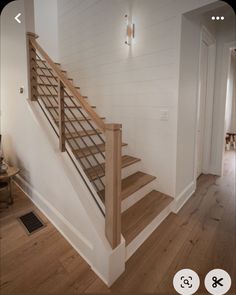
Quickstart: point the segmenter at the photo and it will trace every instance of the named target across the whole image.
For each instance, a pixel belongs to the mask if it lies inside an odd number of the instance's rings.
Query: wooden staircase
[[[137,247],[138,240],[145,231],[148,236],[148,227],[150,227],[149,234],[160,222],[159,217],[166,209],[166,213],[160,218],[162,219],[170,213],[170,206],[172,198],[157,191],[153,187],[156,177],[139,170],[138,166],[141,160],[131,155],[127,155],[123,150],[127,148],[127,143],[121,143],[121,124],[105,124],[105,117],[98,116],[95,110],[97,106],[90,106],[87,96],[83,96],[79,93],[80,88],[74,84],[73,80],[67,76],[67,72],[61,68],[60,64],[54,63],[36,41],[37,35],[28,32],[29,71],[31,82],[31,100],[39,103],[40,107],[45,111],[50,119],[56,127],[56,132],[59,138],[59,146],[62,153],[69,149],[77,160],[79,164],[83,169],[88,181],[90,181],[105,207],[106,235],[113,249],[120,244],[121,231],[125,239],[127,247],[135,241]],[[122,212],[121,206],[124,201],[130,203]],[[122,170],[129,174],[121,180]]]

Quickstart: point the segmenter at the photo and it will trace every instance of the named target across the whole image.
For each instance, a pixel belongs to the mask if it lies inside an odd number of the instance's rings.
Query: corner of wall
[[[192,181],[190,184],[185,187],[179,195],[175,198],[173,207],[173,211],[174,213],[178,213],[179,211],[184,205],[188,200],[194,193],[196,189],[196,181]]]

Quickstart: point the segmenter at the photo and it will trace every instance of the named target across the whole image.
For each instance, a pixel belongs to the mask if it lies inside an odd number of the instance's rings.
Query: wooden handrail
[[[122,143],[121,124],[105,124],[106,129],[105,133],[106,139],[105,153],[106,157],[105,166],[105,224],[105,230],[106,236],[110,244],[113,249],[117,247],[120,243],[121,239],[121,147]]]
[[[103,132],[105,132],[105,124],[97,114],[85,100],[79,92],[60,70],[51,59],[48,55],[37,42],[36,39],[37,35],[31,33],[27,33],[29,40],[32,45],[44,58],[56,74],[59,79],[60,79],[64,86],[68,88],[72,95],[76,98],[77,98],[80,104],[86,112],[91,119],[95,122],[99,129]]]
[[[37,77],[37,55],[40,61],[42,56],[50,67],[50,69],[56,74],[52,77],[57,81],[57,85],[52,84],[49,79],[52,76],[47,77],[48,83],[55,88],[57,87],[57,103],[58,107],[57,111],[59,127],[59,147],[61,152],[66,151],[66,137],[65,130],[69,133],[72,139],[71,131],[65,123],[65,120],[69,120],[68,115],[65,111],[65,105],[69,111],[69,107],[65,101],[65,97],[70,97],[67,91],[68,89],[71,95],[78,100],[83,110],[85,110],[88,116],[105,135],[105,141],[102,139],[105,144],[105,187],[100,178],[100,186],[98,186],[94,183],[95,189],[99,191],[101,184],[105,189],[105,234],[113,250],[121,243],[121,157],[122,137],[121,124],[105,124],[103,120],[97,114],[70,81],[52,60],[36,41],[37,35],[33,33],[27,33],[29,60],[29,67],[31,99],[36,101],[39,94],[37,85],[39,85],[37,80],[38,78],[43,81],[39,74]],[[92,151],[85,141],[81,138],[82,141],[89,150],[88,156],[93,157],[95,162],[97,161]],[[43,90],[43,95],[50,97],[51,96],[56,100],[56,95],[51,92],[47,95]],[[104,156],[98,145],[92,140],[97,148],[102,154]],[[77,133],[79,132],[72,123],[73,130]],[[85,131],[83,125],[79,124],[83,131],[87,133],[86,128]],[[71,112],[72,116],[76,119],[75,113]],[[86,158],[88,162],[87,164],[92,165],[88,159]],[[86,169],[82,162],[81,162],[83,169]],[[41,57],[35,52],[38,51]],[[98,164],[102,165],[99,161]],[[76,140],[76,146],[78,144]]]

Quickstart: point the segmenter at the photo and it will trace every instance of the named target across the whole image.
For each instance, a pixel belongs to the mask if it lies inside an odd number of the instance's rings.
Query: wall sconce
[[[134,37],[135,30],[135,26],[131,21],[128,15],[127,14],[125,15],[127,26],[126,34],[126,38],[125,45],[126,43],[129,47],[131,44],[132,40]]]

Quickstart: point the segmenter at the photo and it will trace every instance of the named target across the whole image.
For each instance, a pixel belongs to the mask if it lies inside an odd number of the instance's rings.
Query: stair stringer
[[[29,100],[28,101],[33,118],[41,128],[49,144],[54,151],[57,160],[60,164],[61,168],[74,191],[76,199],[68,201],[74,203],[68,205],[78,207],[78,220],[73,224],[69,219],[69,215],[62,214],[40,195],[32,189],[27,188],[27,191],[31,191],[30,198],[56,227],[74,248],[86,261],[91,267],[94,272],[109,286],[122,274],[125,269],[125,241],[123,237],[119,246],[113,250],[106,238],[105,233],[105,219],[92,197],[87,186],[98,196],[92,185],[77,160],[76,165],[83,177],[86,181],[87,185],[84,182],[76,169],[67,153],[60,153],[58,145],[58,140],[52,128],[50,128],[47,120],[37,103]],[[86,235],[81,233],[86,225]],[[71,157],[76,160],[71,152]],[[64,199],[68,199],[67,195]]]

